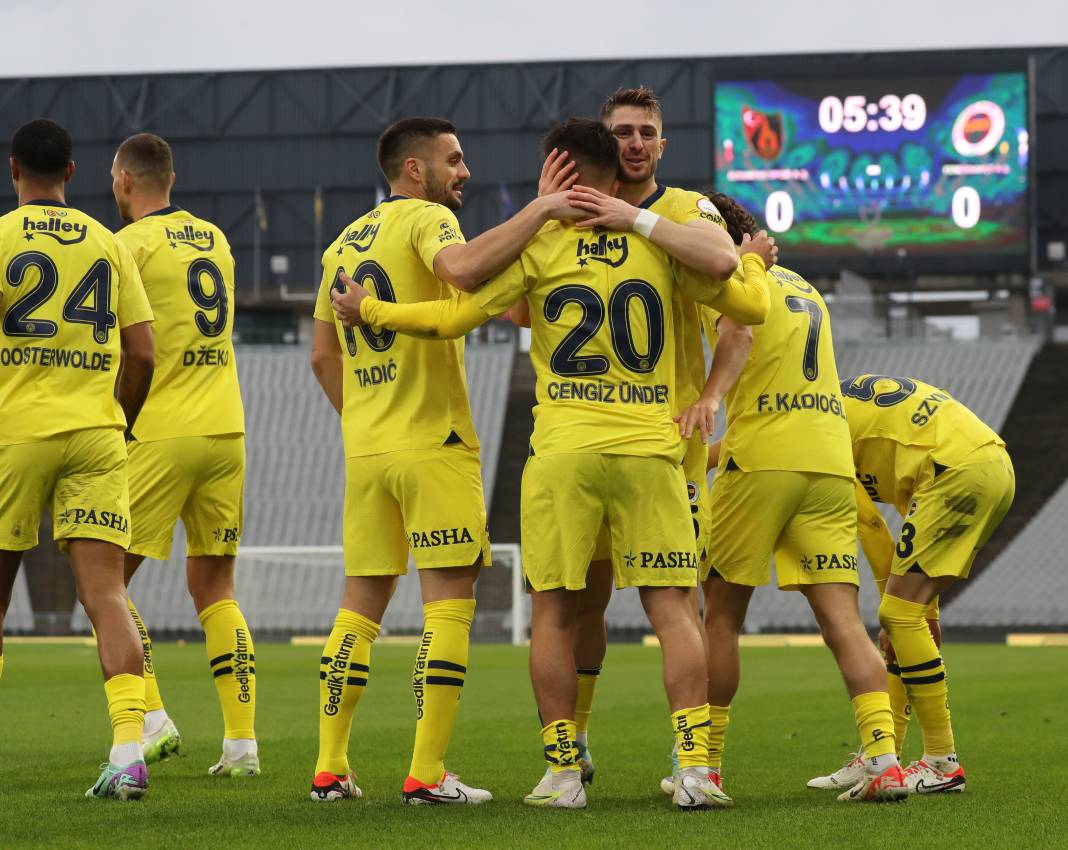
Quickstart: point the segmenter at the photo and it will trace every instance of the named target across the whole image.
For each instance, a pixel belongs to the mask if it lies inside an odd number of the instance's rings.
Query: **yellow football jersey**
[[[121,355],[120,329],[153,319],[134,258],[107,228],[77,209],[53,201],[28,202],[0,218],[0,262],[4,271],[0,284],[0,309],[3,333],[0,337],[0,445],[10,445],[41,440],[62,433],[97,427],[125,428],[126,420],[114,393]]]
[[[400,450],[439,448],[454,433],[467,447],[479,447],[467,396],[463,340],[424,340],[368,327],[345,329],[331,310],[330,289],[340,286],[340,273],[344,271],[383,300],[404,303],[450,298],[454,290],[433,275],[433,261],[440,249],[465,241],[455,216],[446,206],[396,195],[350,224],[323,254],[323,276],[314,313],[315,319],[335,323],[345,363],[343,391],[342,429],[347,457],[362,456]]]
[[[781,470],[853,476],[849,429],[841,400],[828,311],[818,291],[801,276],[778,265],[765,272],[771,303],[764,324],[753,327],[753,345],[744,369],[725,399],[727,407],[727,428],[720,451],[720,470],[731,460],[744,471]],[[719,312],[704,308],[705,332],[714,346]],[[737,274],[745,273],[741,265]]]
[[[171,205],[124,228],[116,235],[132,252],[155,316],[155,369],[150,391],[133,430],[137,440],[144,442],[180,437],[244,434],[244,416],[232,337],[234,314],[234,262],[226,236],[213,224]]]
[[[501,315],[522,296],[529,300],[532,328],[531,356],[537,377],[532,448],[538,456],[580,452],[634,455],[681,460],[685,448],[672,417],[676,409],[675,326],[671,304],[676,284],[693,297],[711,301],[723,287],[671,259],[665,252],[637,234],[583,229],[556,221],[546,224],[510,267],[473,294],[478,305],[490,315]]]
[[[905,515],[924,464],[929,461],[948,467],[956,465],[975,449],[992,443],[1003,446],[1004,441],[964,405],[954,399],[948,392],[913,378],[865,374],[841,380],[841,389],[850,432],[857,479],[873,500],[895,505],[901,514]]]
[[[701,335],[702,325],[699,305],[676,288],[673,295],[672,306],[674,315],[677,371],[676,377],[677,409],[688,407],[699,397],[707,377],[703,343]],[[713,203],[701,193],[658,184],[656,191],[638,206],[681,224],[697,220],[707,220],[725,228],[725,222]]]

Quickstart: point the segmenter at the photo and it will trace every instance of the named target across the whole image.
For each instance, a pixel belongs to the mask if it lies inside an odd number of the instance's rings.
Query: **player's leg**
[[[234,594],[234,569],[242,529],[245,459],[244,440],[241,435],[188,437],[159,441],[156,445],[170,456],[174,479],[182,478],[178,460],[183,458],[189,490],[180,512],[187,536],[187,585],[205,635],[205,647],[224,722],[222,756],[208,771],[213,775],[236,777],[259,774],[259,753],[255,736],[256,690],[255,648],[251,631]]]
[[[399,505],[384,485],[383,474],[387,455],[347,458],[343,535],[346,577],[341,604],[321,655],[319,675],[319,747],[310,795],[313,801],[328,802],[362,796],[348,758],[349,741],[354,715],[370,676],[371,651],[398,577],[407,571],[408,552]]]
[[[678,760],[673,800],[681,808],[729,806],[733,802],[709,779],[709,718],[706,659],[700,629],[693,612],[692,592],[698,581],[699,566],[692,522],[686,496],[686,481],[681,468],[663,459],[614,456],[605,461],[612,472],[607,490],[608,517],[612,535],[613,562],[617,585],[637,587],[644,610],[661,644],[664,680]]]
[[[987,541],[1010,508],[1015,489],[1014,474],[1007,454],[1002,447],[991,445],[972,452],[967,462],[954,469],[931,465],[930,473],[922,478],[913,494],[912,508],[904,523],[879,611],[880,622],[894,647],[903,683],[924,736],[924,757],[908,767],[909,789],[921,793],[963,791],[966,779],[957,755],[949,705],[949,691],[943,659],[927,621],[931,601],[955,582],[967,577],[976,553]]]
[[[181,449],[189,446],[186,441],[164,440],[147,443],[132,442],[127,445],[130,494],[131,540],[124,564],[125,582],[128,589],[134,575],[146,557],[166,562],[170,554],[174,528],[193,484],[197,460]],[[151,764],[180,751],[181,738],[177,728],[165,709],[159,687],[151,635],[128,590],[128,604],[143,647],[146,708],[142,745],[146,763]]]
[[[605,613],[613,591],[613,575],[610,557],[610,542],[605,534],[605,558],[596,558],[591,562],[586,578],[586,587],[578,592],[579,602],[575,620],[574,651],[577,679],[577,695],[575,707],[576,735],[583,783],[592,783],[595,770],[589,747],[589,722],[592,712],[595,692],[607,648],[607,629]]]
[[[587,803],[582,781],[575,715],[578,696],[575,647],[578,636],[578,614],[595,545],[589,530],[602,528],[605,516],[603,493],[606,466],[601,455],[530,456],[524,469],[522,487],[522,532],[524,573],[532,595],[530,672],[542,726],[542,745],[549,772],[523,800],[530,806],[582,809]],[[589,618],[597,645],[603,636],[603,623]],[[597,661],[598,653],[586,660]]]
[[[4,662],[3,645],[4,623],[11,599],[14,584],[22,557],[22,551],[9,551],[0,549],[0,678],[2,678]]]

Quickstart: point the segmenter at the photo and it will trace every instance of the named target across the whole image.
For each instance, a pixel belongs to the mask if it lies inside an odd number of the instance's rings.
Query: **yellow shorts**
[[[931,463],[918,480],[897,544],[891,568],[892,574],[900,575],[918,569],[930,577],[952,576],[967,579],[977,551],[987,542],[1010,508],[1015,494],[1015,476],[1009,455],[1003,447],[991,444],[975,450],[957,467],[937,468]]]
[[[55,539],[65,551],[69,539],[85,538],[110,542],[126,550],[130,540],[130,518],[127,476],[127,452],[122,432],[113,428],[98,428],[77,431],[30,443],[0,446],[0,550],[25,551],[37,545],[40,516],[45,507],[51,507]]]
[[[701,437],[700,432],[696,432],[688,445],[682,466],[686,482],[686,489],[700,569],[703,574],[707,573],[709,553],[708,539],[710,516],[710,500],[707,469],[708,447]],[[597,536],[593,560],[611,560],[611,537],[609,528],[605,523]]]
[[[779,589],[795,591],[808,584],[845,583],[859,586],[856,547],[857,520],[853,480],[826,474],[775,470],[747,472],[737,469],[720,471],[711,487],[710,566],[706,579],[713,571],[730,583],[757,587],[770,582],[773,554]]]
[[[343,530],[346,576],[404,575],[407,571],[409,550],[418,569],[473,565],[481,555],[483,567],[492,564],[478,451],[456,443],[432,449],[399,451],[373,455],[347,458]]]
[[[594,555],[598,535],[606,524],[610,535],[610,554],[617,587],[638,586],[696,586],[698,569],[693,530],[686,498],[686,480],[681,467],[661,459],[620,455],[578,453],[528,458],[522,478],[521,514],[523,567],[530,586],[538,591],[560,588],[579,590],[585,587],[587,569]]]
[[[158,560],[167,560],[170,555],[175,525],[180,518],[186,530],[188,556],[233,556],[237,554],[242,529],[245,468],[245,437],[238,435],[181,437],[129,444],[129,472],[132,522],[130,552]]]

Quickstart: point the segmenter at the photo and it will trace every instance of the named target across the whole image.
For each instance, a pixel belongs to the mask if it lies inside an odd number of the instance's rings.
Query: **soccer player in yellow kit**
[[[771,304],[765,324],[751,331],[712,311],[705,311],[706,332],[715,345],[712,370],[701,397],[714,403],[727,402],[727,431],[717,447],[718,469],[711,491],[711,565],[704,582],[713,765],[718,783],[730,705],[740,683],[738,640],[753,591],[770,580],[773,554],[780,589],[803,592],[838,664],[852,703],[865,755],[864,774],[838,798],[844,801],[902,800],[907,794],[894,746],[894,727],[883,664],[861,621],[857,599],[856,515],[849,427],[842,406],[827,309],[816,289],[795,272],[777,265],[766,272]],[[757,227],[751,215],[728,196],[713,192],[712,197],[736,243]]]
[[[532,593],[531,675],[540,714],[545,755],[552,771],[552,783],[541,782],[525,802],[542,807],[581,808],[586,804],[577,758],[575,714],[576,688],[573,642],[579,598],[596,545],[592,530],[607,522],[611,530],[611,556],[616,585],[638,587],[642,602],[662,645],[672,726],[682,754],[674,801],[683,809],[729,804],[709,780],[703,649],[688,597],[699,570],[680,461],[685,450],[674,423],[675,337],[670,302],[673,286],[755,322],[763,319],[767,293],[763,284],[726,286],[670,257],[707,249],[704,233],[639,210],[629,225],[651,241],[622,230],[579,228],[553,222],[544,227],[515,264],[474,293],[422,304],[393,304],[361,293],[360,320],[365,324],[435,338],[457,338],[527,296],[533,325],[532,357],[537,376],[535,427],[522,487],[524,568]],[[613,192],[619,156],[612,134],[597,120],[571,119],[549,131],[543,148],[568,151],[592,192]]]
[[[4,424],[0,434],[0,623],[7,609],[22,553],[37,544],[40,514],[47,507],[53,514],[55,539],[69,555],[80,599],[96,633],[114,739],[107,766],[86,796],[137,799],[146,794],[148,778],[140,744],[146,702],[141,645],[125,602],[122,573],[123,553],[131,538],[125,428],[136,421],[153,375],[152,314],[135,264],[128,250],[100,223],[65,203],[65,184],[74,172],[71,137],[63,127],[43,118],[20,126],[12,138],[10,170],[20,206],[0,219],[0,314],[0,415]]]
[[[656,172],[667,142],[664,136],[661,104],[652,89],[643,86],[616,90],[602,105],[599,117],[618,142],[619,180],[615,198],[580,190],[572,194],[591,216],[626,215],[630,206],[646,209],[679,224],[704,229],[709,257],[723,256],[730,260],[733,245],[726,233],[721,215],[706,195],[657,183]],[[579,761],[585,783],[593,780],[594,764],[588,745],[588,726],[595,690],[608,645],[604,614],[613,592],[608,530],[602,527],[580,602],[574,649],[577,667],[578,699],[576,713]],[[697,303],[676,287],[672,297],[676,356],[676,411],[687,410],[697,400],[706,378],[700,314]],[[706,440],[712,429],[711,417],[701,423],[688,442],[683,464],[699,560],[706,567],[709,500],[706,469],[707,453]],[[543,193],[573,180],[573,166],[560,151],[550,155],[539,191]],[[749,252],[759,252],[765,263],[774,263],[775,242],[764,234],[747,246]],[[525,304],[519,304],[517,320],[529,325]],[[700,257],[678,257],[701,269]],[[722,269],[706,267],[707,271],[722,275]],[[694,419],[700,415],[694,407]]]
[[[234,309],[234,262],[226,236],[217,226],[171,204],[170,193],[175,179],[171,149],[161,137],[146,133],[130,137],[119,146],[112,165],[113,192],[121,217],[130,223],[116,235],[134,256],[155,315],[156,363],[152,386],[129,443],[132,534],[125,565],[127,585],[144,558],[169,559],[175,524],[181,519],[186,530],[187,584],[205,635],[209,666],[225,721],[221,756],[208,772],[225,776],[252,776],[260,772],[254,725],[256,702],[255,652],[251,632],[234,597],[235,560],[242,529],[245,460],[244,417],[232,340]],[[147,713],[142,743],[148,764],[178,750],[181,736],[164,707],[157,682],[150,635],[131,598],[127,601],[143,642]]]
[[[965,775],[957,757],[949,709],[945,668],[928,621],[937,614],[936,597],[955,582],[966,579],[978,550],[987,542],[1012,505],[1015,489],[1014,471],[1003,440],[948,392],[913,378],[866,374],[841,381],[857,479],[858,531],[881,592],[879,619],[896,657],[888,666],[890,687],[899,706],[910,704],[924,734],[924,755],[905,769],[905,781],[911,793],[961,792],[965,787]],[[874,501],[894,505],[905,520],[895,545]],[[902,733],[908,721],[903,710],[896,712]]]
[[[341,607],[323,652],[320,673],[320,746],[310,797],[321,802],[361,796],[346,755],[353,715],[368,678],[371,646],[399,575],[406,574],[410,551],[417,567],[424,604],[424,628],[413,677],[417,716],[412,762],[402,793],[407,804],[474,804],[491,800],[490,792],[463,784],[443,766],[467,669],[469,634],[475,608],[474,581],[490,556],[477,441],[469,407],[461,341],[421,341],[387,331],[345,327],[335,318],[331,295],[339,310],[354,298],[344,290],[352,280],[371,284],[382,300],[402,302],[451,297],[451,287],[471,288],[509,265],[543,224],[555,215],[577,216],[562,193],[535,200],[507,222],[466,243],[455,216],[469,172],[453,124],[439,118],[409,118],[390,126],[379,139],[378,160],[392,192],[386,201],[349,225],[323,255],[323,277],[315,309],[312,366],[327,398],[340,414],[346,459],[344,530],[346,581]]]

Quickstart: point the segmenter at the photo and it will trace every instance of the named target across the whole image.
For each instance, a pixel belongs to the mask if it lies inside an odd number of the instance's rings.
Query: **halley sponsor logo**
[[[184,227],[176,229],[165,225],[165,234],[172,248],[176,248],[178,244],[186,245],[202,252],[207,252],[213,249],[215,244],[214,234],[213,230],[197,230],[191,222],[187,222]]]
[[[374,242],[381,225],[377,223],[366,223],[351,229],[347,230],[341,238],[341,242],[336,252],[338,256],[342,255],[344,248],[350,247],[360,253],[366,252]]]
[[[586,266],[591,260],[609,265],[614,268],[623,265],[628,257],[628,242],[626,236],[619,236],[609,239],[607,234],[601,234],[597,241],[589,241],[582,238],[578,240],[576,256],[579,266]]]
[[[356,635],[347,632],[343,637],[325,672],[325,677],[327,692],[327,701],[323,708],[324,714],[332,717],[338,713],[345,685],[349,667],[349,660],[358,639]]]
[[[87,226],[81,223],[61,221],[51,214],[61,212],[57,210],[46,210],[45,214],[51,216],[47,221],[36,220],[24,215],[23,228],[25,241],[31,241],[38,235],[49,236],[61,244],[68,245],[79,243],[86,238]]]
[[[438,529],[418,531],[412,531],[408,536],[410,548],[427,548],[475,542],[467,527],[462,528]]]

